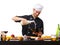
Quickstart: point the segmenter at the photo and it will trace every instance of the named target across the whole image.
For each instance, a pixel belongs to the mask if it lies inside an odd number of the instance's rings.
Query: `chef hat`
[[[36,4],[34,7],[35,10],[40,11],[42,10],[43,6],[39,4]]]

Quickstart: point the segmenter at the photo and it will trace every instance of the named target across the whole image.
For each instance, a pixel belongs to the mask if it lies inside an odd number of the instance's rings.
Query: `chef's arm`
[[[26,25],[30,23],[27,19],[20,17],[16,16],[11,19],[15,21],[15,22],[19,22],[23,25]]]
[[[43,33],[43,28],[39,28],[38,31],[39,29],[38,34],[38,38],[39,36],[40,38]]]
[[[16,23],[16,21],[20,21],[24,19],[16,16],[15,16],[11,19],[14,20]]]

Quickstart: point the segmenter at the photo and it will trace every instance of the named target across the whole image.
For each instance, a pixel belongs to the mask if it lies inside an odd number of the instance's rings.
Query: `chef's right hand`
[[[20,23],[22,24],[20,25],[25,25],[29,24],[28,20],[23,18]]]

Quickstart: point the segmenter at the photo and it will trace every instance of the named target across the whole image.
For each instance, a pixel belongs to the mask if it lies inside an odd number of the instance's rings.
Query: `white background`
[[[8,32],[7,36],[8,35],[15,34],[17,36],[18,35],[22,35],[21,32],[22,28],[20,23],[17,23],[12,20],[12,16],[13,17],[17,15],[21,15],[19,16],[24,15],[32,14],[32,8],[35,4],[39,4],[43,5],[44,8],[43,9],[40,15],[39,16],[44,22],[44,34],[51,35],[51,34],[55,34],[56,33],[57,25],[58,24],[60,24],[60,19],[59,21],[60,15],[60,4],[59,6],[60,2],[59,0],[0,0],[0,31],[4,31],[7,30]]]

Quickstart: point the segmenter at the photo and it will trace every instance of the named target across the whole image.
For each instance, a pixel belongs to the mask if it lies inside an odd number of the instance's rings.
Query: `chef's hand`
[[[42,36],[42,32],[39,32],[38,35],[38,37],[41,37]]]
[[[21,23],[20,21],[21,25],[26,25],[32,23],[30,22],[26,19],[22,18]]]
[[[30,24],[34,22],[34,20],[30,21],[26,19],[22,18],[21,22],[19,22],[23,25],[25,25]]]

